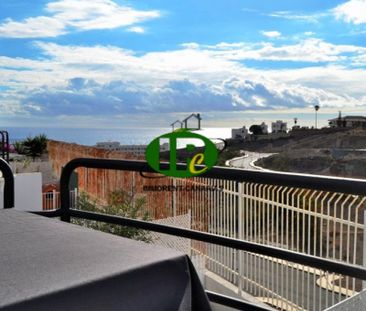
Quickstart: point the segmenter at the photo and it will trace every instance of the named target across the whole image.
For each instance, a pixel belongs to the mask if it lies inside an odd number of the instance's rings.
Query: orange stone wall
[[[181,191],[175,195],[175,203],[173,207],[173,197],[174,193],[169,191],[159,192],[147,192],[143,190],[143,186],[148,185],[172,185],[173,179],[168,177],[160,178],[145,178],[141,176],[139,172],[120,171],[99,169],[77,168],[79,190],[87,192],[88,194],[102,203],[106,203],[110,192],[118,189],[122,189],[126,191],[132,191],[140,196],[144,196],[147,202],[146,209],[152,219],[158,219],[173,216],[174,210],[176,215],[185,214],[191,209],[193,219],[194,218],[196,207],[204,205],[208,201],[205,195],[198,195],[197,192],[187,191]],[[133,159],[144,160],[144,157],[136,157],[135,155],[118,151],[110,151],[92,147],[50,140],[48,143],[48,149],[49,159],[55,173],[60,177],[62,167],[72,159],[81,157],[92,158],[117,159]],[[185,183],[192,183],[194,181],[184,180]]]

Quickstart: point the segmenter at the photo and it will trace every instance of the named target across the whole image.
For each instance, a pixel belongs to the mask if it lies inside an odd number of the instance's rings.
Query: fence
[[[352,181],[311,177],[312,183],[306,184],[307,177],[302,175],[283,175],[284,181],[279,184],[273,181],[279,177],[257,172],[259,177],[267,177],[262,179],[243,171],[248,177],[234,177],[240,180],[231,180],[224,175],[230,175],[225,170],[222,178],[199,178],[181,179],[165,178],[157,179],[161,185],[161,191],[144,191],[143,184],[135,177],[129,178],[130,188],[139,195],[146,197],[146,211],[150,213],[150,219],[155,220],[162,214],[165,218],[169,217],[176,227],[185,227],[178,222],[178,218],[189,213],[191,220],[190,227],[194,230],[292,251],[298,253],[360,266],[364,265],[364,214],[366,206],[365,198],[359,189],[352,189]],[[272,257],[265,255],[192,240],[190,255],[204,258],[204,268],[213,272],[236,286],[239,294],[246,292],[260,300],[282,310],[324,310],[354,295],[362,289],[362,280],[298,263]],[[295,177],[299,184],[307,187],[295,187],[288,180]],[[240,176],[240,170],[232,170],[236,175]],[[159,204],[159,214],[155,213]],[[249,181],[239,181],[245,178]]]
[[[60,208],[61,206],[61,196],[59,191],[53,190],[54,191],[42,193],[42,202],[43,210],[55,210]],[[70,198],[71,206],[75,207],[76,205],[77,200],[78,196],[78,191],[76,187],[75,189],[70,191]]]
[[[353,296],[348,298],[333,306],[325,310],[328,311],[342,311],[346,310],[355,311],[362,311],[366,310],[366,290],[362,290],[362,291]]]
[[[187,190],[173,192],[168,205],[163,195],[161,203],[171,209],[171,217],[177,217],[187,211],[192,214],[191,227],[197,230],[286,249],[302,253],[341,261],[353,264],[363,265],[364,227],[365,197],[357,195],[281,186],[203,178],[193,178],[189,179],[171,179],[172,188],[208,188],[206,192],[196,191],[187,196]],[[192,255],[204,256],[206,264],[205,268],[237,286],[239,294],[245,291],[260,300],[282,310],[323,310],[355,294],[363,288],[360,280],[297,264],[253,253],[234,250],[226,247],[192,241]]]
[[[256,183],[241,183],[200,178],[194,182],[217,187],[219,189],[209,194],[208,216],[208,232],[262,244],[270,245],[302,253],[341,261],[353,264],[363,265],[365,197],[360,196],[305,189],[267,185]],[[356,293],[362,288],[361,280],[329,273],[318,269],[248,252],[238,251],[216,245],[208,245],[206,253],[194,250],[207,258],[207,269],[215,273],[238,287],[238,292],[244,291],[269,304],[283,310],[323,310]],[[202,211],[191,213],[196,216],[195,221],[201,222]],[[196,210],[197,206],[192,203],[192,209]]]

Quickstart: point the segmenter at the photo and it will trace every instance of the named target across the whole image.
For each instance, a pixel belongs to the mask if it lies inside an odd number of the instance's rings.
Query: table
[[[191,262],[187,256],[179,252],[93,230],[32,214],[12,210],[0,210],[0,310],[88,310],[165,311],[211,310],[207,298]]]

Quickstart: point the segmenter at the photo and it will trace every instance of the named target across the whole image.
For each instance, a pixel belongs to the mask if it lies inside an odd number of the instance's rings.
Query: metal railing
[[[343,310],[361,311],[366,310],[366,291],[364,288],[364,290],[349,298],[344,300],[329,308],[324,311],[345,311]]]
[[[277,247],[301,253],[353,264],[363,265],[365,259],[363,254],[365,229],[364,218],[366,207],[366,201],[364,196],[299,188],[267,185],[262,181],[258,183],[225,181],[221,183],[214,179],[202,180],[193,181],[208,185],[220,185],[220,191],[212,194],[204,207],[210,211],[207,221],[209,232],[244,240]],[[335,275],[321,269],[315,269],[306,265],[300,265],[276,258],[248,252],[240,252],[221,246],[209,245],[204,252],[193,249],[198,254],[205,256],[208,269],[236,286],[239,291],[249,293],[262,301],[284,310],[321,310],[357,293],[362,287],[359,280],[341,275]],[[202,206],[192,206],[192,219],[203,219]]]
[[[42,193],[42,209],[45,211],[61,209],[61,193],[58,191],[55,190],[51,191]],[[75,207],[78,195],[78,192],[76,187],[75,189],[70,191],[70,207]]]
[[[4,194],[3,199],[4,205],[3,203],[4,208],[10,208],[14,207],[14,177],[10,166],[9,165],[4,159],[0,158],[0,170],[4,179]]]
[[[190,179],[169,179],[175,185],[183,183],[209,185],[216,190],[205,193],[197,192],[189,197],[177,193],[172,196],[166,196],[178,211],[188,207],[190,211],[194,230],[138,220],[79,210],[70,208],[69,181],[72,172],[78,168],[101,169],[140,172],[153,172],[146,162],[98,159],[74,159],[65,166],[61,178],[61,210],[39,213],[50,216],[61,216],[62,221],[69,221],[73,217],[133,227],[209,243],[207,247],[201,248],[192,242],[192,251],[204,256],[208,263],[207,268],[239,287],[238,291],[248,292],[265,302],[285,310],[320,310],[356,293],[358,284],[355,280],[366,280],[366,270],[355,253],[358,246],[359,236],[364,230],[363,222],[364,200],[366,181],[285,173],[260,172],[226,168],[213,168],[201,177]],[[243,301],[208,292],[209,298],[213,301],[244,310],[262,310],[263,308]],[[352,246],[351,250],[342,258],[342,250]],[[342,245],[334,245],[335,239]]]
[[[9,141],[9,135],[7,131],[3,130],[0,131],[1,139],[1,144],[0,148],[1,152],[1,157],[7,162],[9,162],[9,150],[10,146]]]

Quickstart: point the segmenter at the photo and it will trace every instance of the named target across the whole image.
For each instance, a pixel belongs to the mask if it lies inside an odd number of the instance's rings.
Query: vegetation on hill
[[[14,147],[16,152],[19,154],[23,154],[28,156],[35,160],[35,158],[39,157],[46,152],[47,146],[47,136],[43,134],[40,134],[34,137],[29,136],[25,140],[14,143]]]
[[[313,174],[337,176],[341,177],[366,178],[366,151],[347,149],[312,149],[300,149],[287,151],[257,160],[255,164],[261,167],[277,171],[281,171]]]
[[[103,206],[98,204],[96,200],[91,199],[87,193],[83,192],[79,196],[76,208],[81,210],[129,218],[134,219],[149,220],[149,216],[147,212],[145,212],[143,208],[146,203],[145,197],[138,197],[133,193],[127,192],[121,189],[111,192],[108,197],[107,205]],[[111,224],[101,222],[78,219],[74,219],[73,222],[90,228],[132,239],[138,240],[150,243],[151,239],[147,231],[131,227]]]
[[[279,171],[293,172],[326,175],[359,178],[366,178],[366,130],[360,129],[339,129],[326,128],[320,129],[297,130],[290,132],[288,136],[275,139],[268,135],[268,138],[260,140],[248,140],[244,141],[234,140],[230,140],[227,148],[220,156],[218,165],[224,165],[226,160],[240,156],[240,150],[243,150],[262,153],[277,153],[274,155],[258,160],[255,164],[264,168]]]
[[[263,130],[261,126],[259,125],[251,125],[249,129],[250,132],[254,135],[261,135],[263,134]]]

